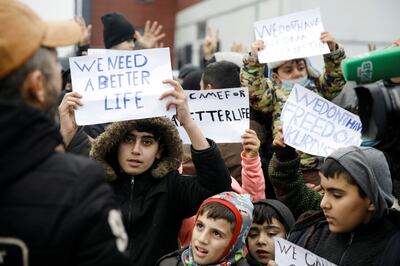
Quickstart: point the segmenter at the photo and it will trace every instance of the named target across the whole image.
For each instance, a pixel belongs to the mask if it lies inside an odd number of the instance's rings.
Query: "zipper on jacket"
[[[135,183],[134,176],[131,176],[130,189],[130,194],[129,207],[128,222],[129,226],[131,224],[132,214],[132,206],[134,191],[134,185]]]
[[[340,261],[338,265],[342,265],[342,261],[348,249],[352,243],[354,238],[355,233],[353,232],[351,232],[349,241],[348,242],[346,246],[346,248],[341,257]]]
[[[131,176],[130,188],[129,203],[128,223],[128,228],[129,226],[128,233],[128,237],[131,230],[132,211],[132,207],[134,192],[134,187],[135,183],[134,176]],[[132,255],[133,249],[133,244],[131,238],[128,243],[128,250],[131,255]]]

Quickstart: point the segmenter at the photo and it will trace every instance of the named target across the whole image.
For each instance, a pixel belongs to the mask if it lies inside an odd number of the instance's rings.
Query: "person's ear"
[[[368,205],[368,209],[366,209],[370,212],[375,212],[376,209],[374,203],[369,199],[368,199],[367,203]]]
[[[38,107],[45,102],[46,93],[44,83],[45,85],[45,79],[43,73],[39,70],[35,70],[28,74],[28,75],[25,80],[21,89],[21,94],[22,98],[28,105],[32,105],[33,106]]]
[[[277,73],[273,72],[272,71],[271,78],[271,79],[277,83],[278,84],[282,83],[281,82]]]

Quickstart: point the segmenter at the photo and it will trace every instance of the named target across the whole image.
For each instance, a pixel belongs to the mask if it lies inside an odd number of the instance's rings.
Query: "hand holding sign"
[[[61,103],[58,108],[60,121],[60,133],[62,134],[64,142],[67,147],[70,142],[78,129],[75,118],[75,111],[78,107],[83,105],[81,99],[82,95],[77,92],[70,92],[65,94]]]
[[[328,47],[329,47],[330,51],[335,51],[336,49],[336,42],[333,36],[328,32],[322,32],[320,38],[321,42],[326,43],[327,43]]]
[[[191,141],[192,145],[195,150],[203,150],[209,148],[210,146],[208,142],[205,138],[200,129],[191,117],[189,109],[188,101],[187,96],[179,82],[169,79],[162,82],[170,85],[175,89],[163,92],[159,99],[162,100],[169,96],[173,97],[167,101],[166,106],[167,110],[169,110],[172,104],[176,106],[176,117],[182,125],[186,131]]]

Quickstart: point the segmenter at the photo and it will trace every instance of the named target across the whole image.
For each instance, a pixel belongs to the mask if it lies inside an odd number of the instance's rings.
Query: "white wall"
[[[203,40],[197,40],[197,22],[206,21],[209,26],[219,29],[221,44],[221,50],[229,50],[233,42],[240,42],[249,47],[254,38],[253,22],[260,20],[318,7],[321,9],[321,14],[325,30],[331,32],[338,42],[344,45],[349,56],[355,55],[367,51],[367,43],[375,43],[379,49],[386,46],[400,36],[400,14],[400,0],[338,0],[332,1],[322,0],[207,0],[199,3],[178,13],[176,19],[175,48],[179,48],[186,44],[194,44],[192,61],[195,65],[199,62],[198,49]],[[313,62],[318,69],[322,67],[322,57],[313,58]]]
[[[58,0],[54,1],[44,0],[19,0],[31,8],[41,17],[46,20],[56,20],[73,19],[75,15],[75,0]],[[70,47],[57,48],[59,56],[65,56],[72,52],[73,52],[73,46],[68,46]]]

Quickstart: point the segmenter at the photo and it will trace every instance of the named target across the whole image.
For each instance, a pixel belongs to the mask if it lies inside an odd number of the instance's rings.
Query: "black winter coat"
[[[197,172],[197,176],[183,176],[176,170],[180,163],[182,150],[181,141],[175,126],[166,118],[152,118],[150,119],[124,121],[115,123],[108,128],[102,135],[98,137],[92,149],[91,154],[95,159],[100,161],[107,172],[123,214],[124,223],[129,237],[129,253],[132,264],[140,266],[154,265],[157,260],[164,255],[178,249],[178,235],[183,219],[193,216],[197,211],[202,202],[207,198],[218,193],[231,190],[231,179],[228,171],[216,145],[213,141],[209,140],[210,146],[207,150],[196,151],[192,149],[192,156]],[[156,161],[152,167],[142,174],[132,177],[120,172],[118,165],[114,165],[116,158],[116,148],[127,132],[142,124],[150,124],[154,127],[161,128],[164,151],[161,159]]]
[[[127,258],[117,249],[117,240],[123,243],[123,239],[115,237],[112,231],[109,222],[110,211],[117,208],[117,204],[113,199],[112,189],[105,181],[105,176],[101,167],[90,159],[63,153],[55,152],[55,147],[63,142],[57,128],[44,114],[23,105],[0,102],[0,144],[1,150],[0,161],[0,250],[8,253],[3,257],[5,265],[20,265],[22,256],[30,266],[39,265],[127,265]]]
[[[391,236],[396,232],[396,225],[386,216],[379,220],[373,224],[363,225],[349,233],[336,234],[329,231],[329,226],[322,211],[309,211],[299,218],[294,228],[290,233],[288,240],[324,258],[337,265],[344,266],[348,266],[379,265],[383,256],[383,253]]]

